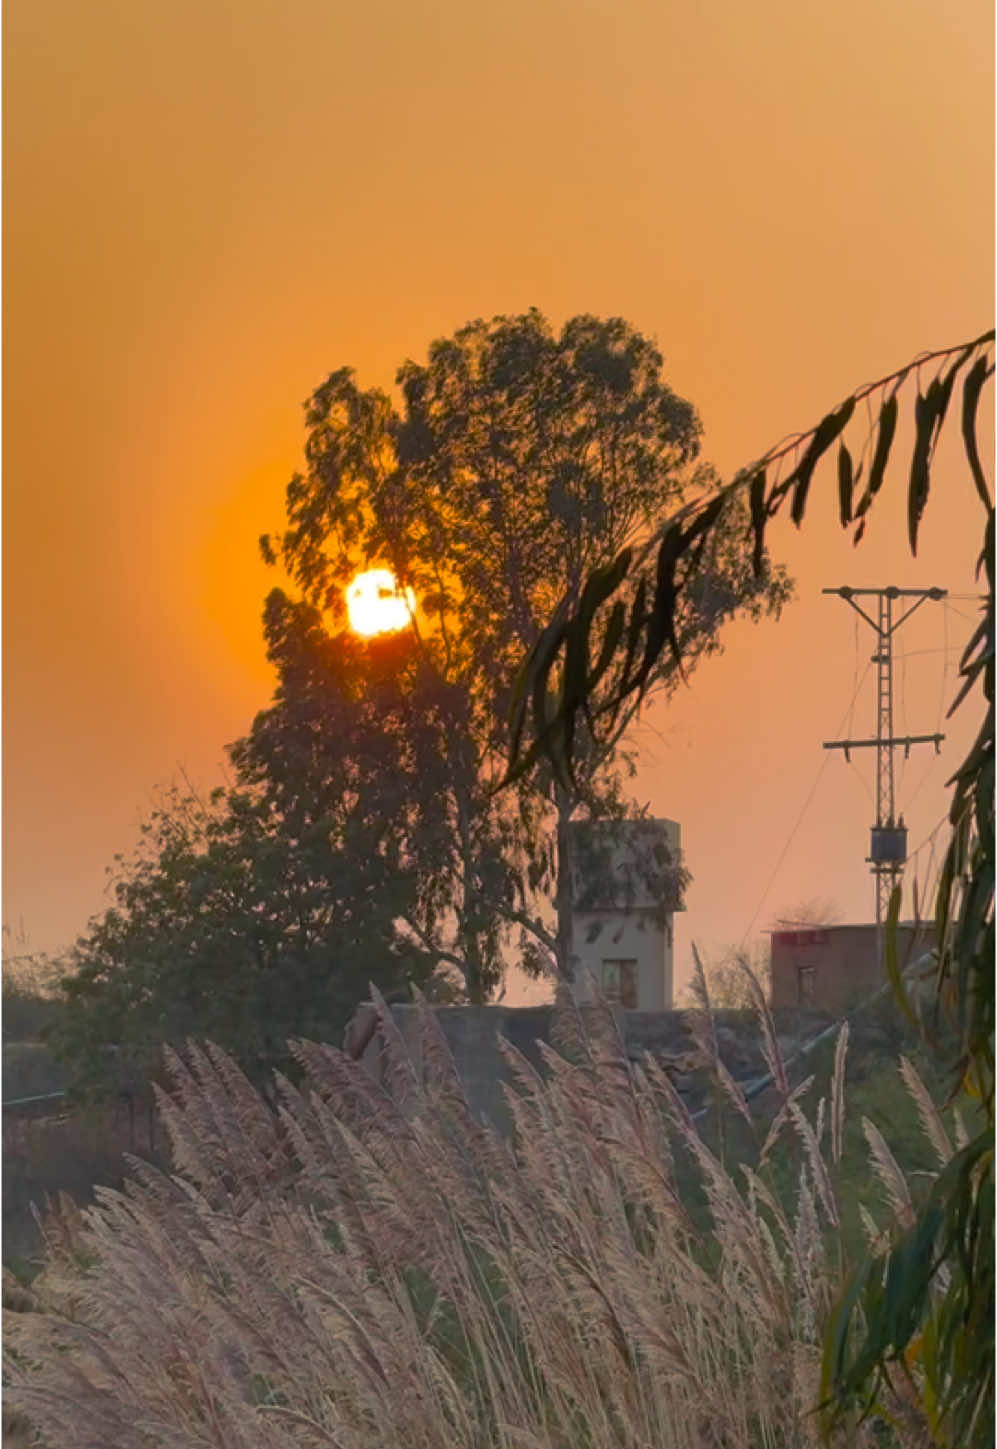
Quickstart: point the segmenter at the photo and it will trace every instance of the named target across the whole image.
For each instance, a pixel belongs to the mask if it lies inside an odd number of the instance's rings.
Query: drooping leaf
[[[589,676],[589,688],[594,690],[612,663],[622,637],[626,619],[626,603],[622,600],[616,600],[613,605],[607,625],[599,656]]]
[[[844,429],[854,412],[855,399],[852,395],[837,409],[823,418],[814,431],[804,456],[792,475],[793,487],[793,499],[791,509],[791,516],[794,523],[799,526],[805,513],[806,503],[812,477],[817,464],[823,455]]]
[[[517,762],[527,715],[527,697],[532,685],[533,713],[534,722],[546,721],[546,710],[537,708],[538,699],[545,700],[549,685],[549,677],[566,631],[563,609],[553,617],[543,631],[523,665],[514,686],[510,711],[511,737],[510,759]],[[519,761],[514,772],[510,772],[507,783],[519,777],[532,765],[540,752],[534,743],[529,752],[529,765],[523,760]]]
[[[666,641],[670,642],[676,661],[681,658],[674,627],[674,611],[677,594],[675,574],[678,560],[685,546],[683,531],[680,524],[676,523],[667,528],[657,554],[655,591],[650,611],[643,659],[638,674],[639,690],[642,691]]]
[[[989,491],[980,458],[976,434],[976,415],[982,389],[987,378],[993,374],[993,367],[985,353],[979,356],[966,377],[963,390],[962,431],[966,454],[978,493],[985,506],[992,507]]]
[[[916,399],[915,408],[916,435],[912,458],[908,498],[908,526],[911,551],[916,557],[919,526],[927,501],[930,484],[929,466],[944,421],[956,375],[970,355],[972,348],[964,350],[944,376],[940,374],[932,381],[925,395]]]
[[[895,392],[885,400],[881,408],[878,421],[877,438],[866,488],[855,511],[855,519],[862,519],[882,486],[886,467],[896,430],[899,404]]]
[[[630,610],[630,621],[627,633],[626,649],[620,675],[619,700],[632,691],[631,672],[641,633],[646,623],[647,578],[641,578]]]
[[[842,528],[847,527],[852,519],[852,502],[854,483],[853,464],[851,455],[846,444],[842,443],[839,448],[838,463],[839,514]]]

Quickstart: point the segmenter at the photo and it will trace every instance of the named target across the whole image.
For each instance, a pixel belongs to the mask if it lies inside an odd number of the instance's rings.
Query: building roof
[[[768,928],[762,933],[772,935],[778,935],[802,931],[819,931],[828,932],[852,930],[876,930],[876,922],[819,924],[804,922],[787,923]],[[918,921],[906,920],[898,922],[898,928],[906,930],[934,930],[934,921],[922,919]]]

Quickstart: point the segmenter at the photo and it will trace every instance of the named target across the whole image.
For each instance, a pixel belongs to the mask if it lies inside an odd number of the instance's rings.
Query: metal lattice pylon
[[[948,592],[938,588],[911,590],[890,587],[878,589],[855,589],[843,586],[821,592],[842,597],[876,631],[877,649],[871,660],[877,665],[877,705],[876,734],[874,738],[824,742],[824,749],[843,748],[847,761],[853,748],[876,747],[876,821],[872,828],[869,861],[875,878],[877,947],[881,970],[883,965],[883,924],[886,919],[893,890],[901,878],[906,857],[906,828],[896,812],[894,764],[894,751],[901,747],[909,754],[911,746],[933,742],[937,751],[944,738],[942,734],[895,736],[893,732],[893,635],[926,599],[941,600]],[[863,596],[877,599],[877,616],[875,620],[854,600]],[[893,603],[901,597],[915,601],[894,622]]]

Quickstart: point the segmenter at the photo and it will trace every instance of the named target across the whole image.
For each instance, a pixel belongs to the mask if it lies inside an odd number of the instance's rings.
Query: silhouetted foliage
[[[400,409],[379,390],[362,391],[347,368],[332,373],[307,404],[307,470],[287,486],[287,528],[279,538],[261,540],[264,558],[282,563],[304,601],[301,608],[276,590],[268,605],[267,638],[282,679],[277,711],[297,709],[289,653],[322,649],[319,621],[335,638],[344,627],[344,589],[359,568],[386,566],[419,600],[411,637],[413,677],[436,676],[441,721],[439,762],[424,776],[423,791],[445,798],[455,847],[438,852],[436,918],[410,922],[424,947],[461,966],[472,999],[485,999],[502,974],[502,942],[518,928],[521,959],[528,968],[570,967],[565,888],[568,823],[574,815],[621,816],[634,810],[623,791],[625,713],[610,739],[578,736],[579,769],[567,788],[539,761],[513,797],[494,795],[509,743],[507,719],[516,669],[562,593],[589,612],[588,575],[646,530],[662,509],[703,494],[714,482],[710,470],[696,463],[700,428],[694,409],[664,383],[659,350],[622,320],[575,316],[557,336],[536,310],[523,315],[475,322],[431,346],[426,364],[407,362],[399,371]],[[790,587],[779,569],[757,578],[743,537],[744,505],[733,499],[713,534],[675,623],[687,667],[719,646],[719,630],[734,613],[779,609]],[[598,626],[598,648],[611,653],[620,634],[623,599],[646,593],[650,580],[632,577],[613,616]],[[648,689],[674,683],[670,660],[646,680]],[[265,764],[276,780],[282,764],[271,756]],[[297,764],[295,789],[311,787]]]

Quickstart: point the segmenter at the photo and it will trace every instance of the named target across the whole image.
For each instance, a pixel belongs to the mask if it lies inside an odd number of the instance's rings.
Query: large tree
[[[348,367],[332,373],[307,403],[306,468],[287,487],[287,525],[281,536],[261,540],[265,558],[283,564],[298,594],[275,589],[268,604],[266,637],[281,674],[280,699],[255,727],[245,753],[279,781],[281,766],[265,744],[297,703],[285,659],[322,646],[313,624],[318,614],[333,639],[345,635],[344,590],[358,569],[383,565],[418,599],[411,629],[413,679],[439,681],[441,753],[423,788],[445,799],[455,847],[440,855],[438,902],[447,906],[432,922],[413,922],[418,940],[461,968],[473,1000],[486,996],[501,974],[503,941],[517,927],[523,962],[571,972],[567,861],[572,817],[618,815],[633,810],[621,787],[627,715],[609,740],[578,730],[577,753],[585,765],[568,784],[540,761],[513,798],[493,794],[509,744],[508,720],[520,660],[537,642],[559,600],[588,611],[597,601],[602,570],[665,509],[682,507],[711,487],[711,471],[697,463],[701,428],[693,408],[665,383],[658,348],[622,320],[575,316],[557,334],[536,311],[474,323],[431,345],[426,363],[406,362],[398,372],[399,403],[378,390],[362,390]],[[676,619],[686,671],[718,645],[721,625],[735,613],[779,609],[789,589],[781,570],[753,571],[743,536],[743,507],[735,500],[698,560],[697,580]],[[622,606],[602,622],[593,655],[612,650],[622,624]],[[629,579],[630,598],[644,595],[654,582],[651,574]],[[650,684],[667,688],[676,678],[666,658]]]

